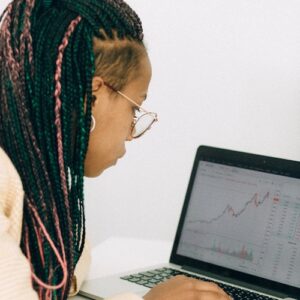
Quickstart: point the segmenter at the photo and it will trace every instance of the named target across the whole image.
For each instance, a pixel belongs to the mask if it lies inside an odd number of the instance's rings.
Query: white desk
[[[172,242],[168,241],[149,240],[119,237],[113,237],[106,240],[92,249],[92,262],[90,271],[87,279],[92,279],[107,276],[132,270],[168,262],[171,251]],[[82,300],[87,298],[80,296],[78,296],[68,298],[71,300]]]

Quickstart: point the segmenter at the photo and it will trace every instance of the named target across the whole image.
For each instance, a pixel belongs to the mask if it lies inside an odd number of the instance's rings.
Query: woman
[[[142,135],[157,119],[156,114],[146,112],[141,106],[146,97],[151,75],[151,65],[143,41],[142,25],[134,11],[121,0],[14,0],[8,5],[2,17],[0,36],[1,95],[0,100],[0,153],[1,160],[0,183],[0,299],[64,299],[77,292],[86,273],[89,259],[88,247],[85,242],[85,229],[83,175],[90,177],[98,176],[105,169],[115,164],[125,153],[125,142]],[[171,299],[229,299],[227,295],[215,285],[179,276],[153,288],[144,298],[148,300]],[[135,294],[118,295],[118,299],[140,299]],[[137,119],[140,111],[143,115],[141,119]]]

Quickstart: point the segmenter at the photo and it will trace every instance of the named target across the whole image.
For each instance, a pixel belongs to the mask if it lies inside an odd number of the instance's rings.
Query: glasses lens
[[[157,117],[155,113],[147,113],[138,118],[132,131],[132,137],[135,138],[140,136],[151,127],[152,124],[156,121]]]

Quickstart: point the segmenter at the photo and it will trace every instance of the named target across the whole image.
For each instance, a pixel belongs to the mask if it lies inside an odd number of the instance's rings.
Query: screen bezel
[[[198,147],[195,158],[182,210],[170,258],[170,262],[176,264],[193,268],[198,270],[215,274],[220,276],[224,276],[231,280],[235,280],[240,281],[266,289],[270,289],[274,291],[294,297],[300,296],[300,288],[295,287],[253,275],[247,274],[224,267],[217,266],[211,263],[201,261],[177,254],[178,246],[183,227],[184,221],[189,203],[195,178],[200,161],[205,161],[218,163],[230,166],[240,167],[242,168],[295,178],[300,178],[300,162],[284,159],[236,151],[206,146],[203,145]]]

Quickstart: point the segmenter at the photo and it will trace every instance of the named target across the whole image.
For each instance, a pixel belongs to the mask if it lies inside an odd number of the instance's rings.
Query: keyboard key
[[[140,279],[138,278],[131,278],[127,280],[131,282],[136,282],[136,283],[140,281]]]
[[[143,286],[150,288],[152,288],[157,284],[152,283],[148,283]]]
[[[144,272],[142,273],[138,273],[141,275],[149,277],[153,277],[154,274],[150,272]]]

